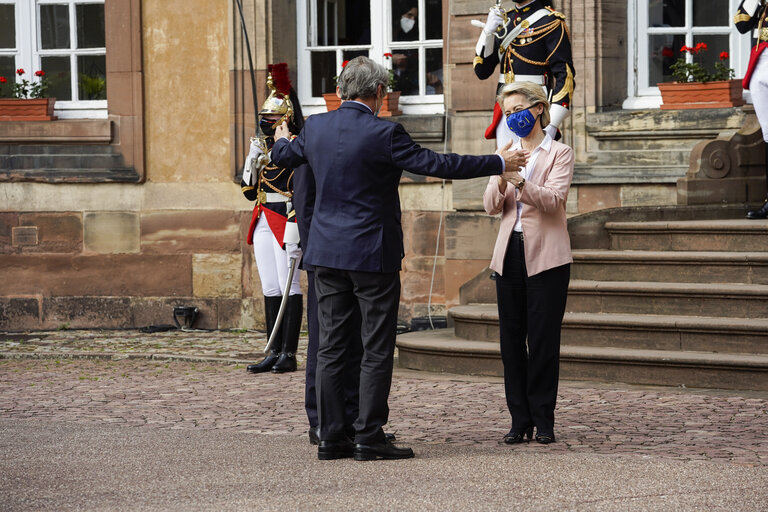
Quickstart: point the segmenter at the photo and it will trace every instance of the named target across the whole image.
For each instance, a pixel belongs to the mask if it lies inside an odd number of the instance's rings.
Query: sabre
[[[271,346],[275,340],[286,308],[287,300],[290,290],[293,277],[299,259],[291,257],[289,260],[289,271],[285,287],[280,306],[271,335],[265,348],[263,349],[265,354],[269,352]]]

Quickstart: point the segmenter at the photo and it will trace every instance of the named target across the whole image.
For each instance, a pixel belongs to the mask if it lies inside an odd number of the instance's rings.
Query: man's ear
[[[339,87],[337,85],[336,90],[336,94],[339,99],[341,99],[341,96]]]

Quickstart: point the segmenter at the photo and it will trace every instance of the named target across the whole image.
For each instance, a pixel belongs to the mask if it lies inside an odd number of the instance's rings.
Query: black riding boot
[[[247,366],[247,371],[251,373],[261,373],[270,371],[278,360],[278,355],[281,351],[283,340],[283,332],[278,332],[275,341],[270,349],[269,353],[261,362]],[[267,332],[267,339],[269,339],[273,330],[280,306],[282,300],[282,296],[277,296],[269,297],[265,296],[264,299],[265,320]],[[280,331],[284,331],[281,326]]]
[[[296,353],[301,326],[303,313],[303,300],[302,295],[290,295],[287,300],[286,309],[282,322],[282,327],[284,336],[282,350],[277,361],[272,368],[273,373],[295,372],[297,368]]]
[[[748,211],[746,217],[749,219],[764,219],[768,218],[768,194],[766,200],[760,209]],[[766,162],[765,160],[766,178],[766,187],[768,187],[768,143],[765,143],[765,154]]]

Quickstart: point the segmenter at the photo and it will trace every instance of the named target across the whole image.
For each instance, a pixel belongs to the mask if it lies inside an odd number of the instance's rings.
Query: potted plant
[[[402,111],[398,109],[399,103],[400,91],[394,91],[395,83],[395,76],[391,64],[388,68],[389,77],[387,91],[382,108],[379,115],[383,117],[393,116],[402,114]],[[384,53],[384,57],[387,58],[390,63],[393,57],[393,53]]]
[[[40,70],[35,72],[36,82],[19,78],[26,73],[24,69],[20,68],[15,71],[19,79],[11,85],[6,77],[0,75],[0,121],[27,121],[50,120],[57,119],[54,115],[55,98],[47,98],[48,84],[44,71]]]
[[[657,84],[661,93],[663,103],[660,108],[665,109],[724,108],[744,105],[741,81],[733,79],[735,72],[724,63],[729,57],[728,52],[720,52],[719,61],[714,64],[714,71],[710,73],[702,64],[702,52],[707,50],[707,43],[700,42],[694,47],[683,46],[680,50],[681,55],[670,68],[676,81]],[[689,63],[688,54],[691,58]]]

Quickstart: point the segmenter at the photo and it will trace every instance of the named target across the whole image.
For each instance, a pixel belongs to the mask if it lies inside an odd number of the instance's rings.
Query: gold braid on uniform
[[[552,103],[557,102],[567,97],[572,97],[574,90],[574,84],[573,73],[570,66],[566,63],[565,65],[566,69],[566,79],[564,84],[560,91],[555,94],[552,98]]]
[[[292,198],[292,193],[283,191],[276,187],[270,182],[277,180],[283,173],[286,170],[283,168],[276,176],[270,179],[266,177],[265,173],[263,171],[260,175],[260,184],[264,183],[263,184],[274,191],[288,198]],[[264,168],[264,171],[270,170],[271,171],[279,169],[277,166],[268,166]],[[287,181],[290,181],[295,171],[291,171],[291,173]]]
[[[734,24],[741,22],[746,22],[750,20],[751,16],[747,14],[743,13],[738,13],[733,17]]]

